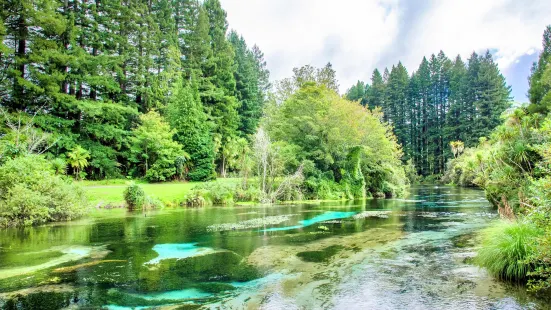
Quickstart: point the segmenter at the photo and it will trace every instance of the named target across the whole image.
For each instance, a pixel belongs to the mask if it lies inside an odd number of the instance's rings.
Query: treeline
[[[214,179],[216,167],[225,174],[226,156],[239,140],[255,132],[266,96],[269,75],[261,50],[256,46],[249,47],[243,38],[233,31],[228,34],[226,15],[218,0],[70,0],[7,0],[0,3],[0,15],[3,21],[0,25],[0,107],[8,123],[32,124],[39,133],[49,133],[47,154],[53,158],[77,154],[82,164],[71,168],[75,172],[92,179],[109,178],[127,175],[157,181],[183,176],[195,180]],[[3,159],[13,157],[21,151],[5,140],[0,147]],[[10,128],[0,126],[0,136],[9,134]]]
[[[424,58],[417,70],[410,74],[401,62],[391,68],[391,70],[385,69],[382,75],[378,69],[374,70],[370,84],[359,81],[347,91],[346,97],[351,100],[358,100],[368,108],[381,107],[384,113],[384,119],[391,124],[404,152],[403,161],[410,160],[417,168],[419,174],[426,175],[443,174],[447,160],[453,157],[449,147],[450,142],[460,140],[468,147],[476,145],[480,137],[486,137],[500,122],[500,116],[510,105],[510,89],[489,52],[483,55],[473,53],[465,63],[459,55],[452,61],[441,51],[436,55],[432,55],[430,59]]]

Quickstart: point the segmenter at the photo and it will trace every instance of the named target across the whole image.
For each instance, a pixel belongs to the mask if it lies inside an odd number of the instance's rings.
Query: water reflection
[[[494,281],[482,271],[469,264],[477,231],[496,218],[480,191],[448,187],[425,187],[412,188],[410,196],[403,199],[273,206],[223,207],[165,210],[144,214],[106,213],[105,217],[28,229],[11,229],[0,231],[0,306],[7,308],[32,309],[33,302],[38,303],[43,299],[57,300],[52,309],[69,306],[92,307],[108,306],[113,309],[206,304],[213,307],[256,308],[260,307],[339,308],[425,308],[461,307],[466,308],[527,308],[541,306],[542,302],[525,295],[522,289],[510,288]],[[62,261],[55,261],[64,255],[62,248],[99,249]],[[31,253],[50,253],[39,259]],[[14,299],[13,292],[21,295]]]

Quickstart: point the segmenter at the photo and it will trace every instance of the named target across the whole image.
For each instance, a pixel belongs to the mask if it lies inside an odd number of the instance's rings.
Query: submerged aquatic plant
[[[528,258],[534,253],[534,247],[533,242],[541,233],[536,227],[529,223],[517,222],[508,222],[502,221],[497,224],[483,231],[483,236],[482,247],[478,252],[475,261],[478,265],[485,268],[493,275],[501,279],[513,281],[525,281],[528,273],[532,271],[534,267]]]
[[[289,221],[291,217],[297,214],[288,214],[286,215],[268,216],[260,218],[256,218],[235,223],[214,224],[207,227],[207,231],[211,232],[222,231],[237,230],[257,228],[272,225],[276,225],[285,222]]]
[[[391,211],[364,211],[362,212],[357,214],[352,217],[355,219],[363,219],[371,217],[383,218],[387,218],[390,216],[388,215],[392,213]]]

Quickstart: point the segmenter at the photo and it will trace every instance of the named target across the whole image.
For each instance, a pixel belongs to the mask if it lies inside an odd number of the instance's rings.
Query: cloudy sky
[[[264,52],[273,81],[290,76],[292,68],[308,64],[320,67],[331,61],[336,70],[342,93],[358,80],[368,81],[374,68],[384,69],[401,60],[410,72],[416,69],[423,57],[442,50],[451,58],[460,53],[465,59],[474,51],[483,53],[488,49],[492,52],[508,82],[513,88],[513,95],[517,101],[526,101],[527,81],[531,64],[537,57],[541,44],[541,36],[546,25],[551,23],[551,0],[337,0],[221,0],[223,7],[227,10],[230,27],[242,34],[250,45],[257,43]]]

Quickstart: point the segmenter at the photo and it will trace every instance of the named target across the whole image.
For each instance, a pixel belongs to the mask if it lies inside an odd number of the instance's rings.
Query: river
[[[471,263],[476,251],[478,231],[498,219],[480,190],[440,186],[413,187],[404,199],[372,200],[357,202],[300,203],[270,206],[247,206],[176,209],[131,213],[121,210],[108,210],[90,218],[72,222],[32,228],[0,230],[0,307],[6,309],[60,309],[64,308],[115,309],[348,309],[545,309],[548,304],[525,293],[525,288],[501,283]]]

